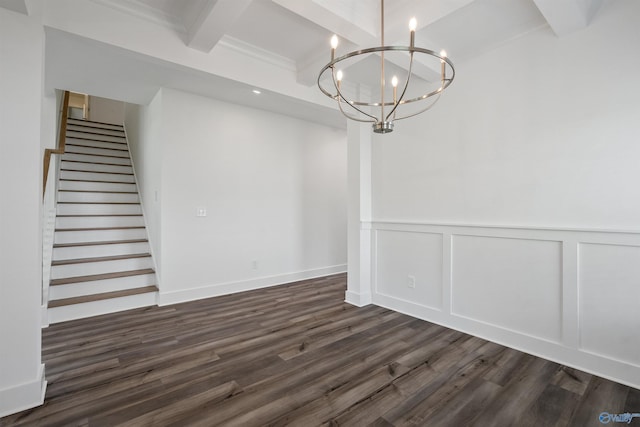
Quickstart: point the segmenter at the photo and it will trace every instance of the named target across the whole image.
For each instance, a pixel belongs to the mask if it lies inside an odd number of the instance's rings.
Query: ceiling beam
[[[368,45],[373,43],[376,38],[376,34],[368,30],[365,25],[355,24],[344,17],[338,12],[330,9],[312,0],[273,0],[273,2],[281,6],[326,29],[331,33],[339,35],[341,39],[345,39],[357,45]],[[326,41],[328,46],[329,40]]]
[[[12,11],[24,14],[24,15],[28,15],[28,11],[27,6],[25,0],[0,0],[0,7],[5,8]]]
[[[534,0],[534,2],[556,35],[560,37],[567,35],[585,28],[588,26],[591,20],[602,4],[602,0],[567,0],[563,1],[553,0]]]
[[[188,47],[204,52],[209,53],[247,8],[251,4],[252,0],[208,0],[204,5],[203,9],[194,23],[187,31],[186,43]]]

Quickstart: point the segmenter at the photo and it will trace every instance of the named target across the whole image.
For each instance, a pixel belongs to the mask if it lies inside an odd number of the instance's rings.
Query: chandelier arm
[[[427,94],[414,98],[408,100],[404,100],[403,104],[419,101],[432,96],[446,89],[452,82],[455,76],[455,69],[452,62],[448,57],[444,57],[433,51],[428,49],[418,47],[398,46],[379,46],[350,52],[342,56],[331,61],[324,66],[318,75],[317,84],[320,90],[327,96],[335,100],[337,95],[332,94],[322,87],[320,81],[322,76],[329,68],[333,68],[337,63],[356,56],[370,53],[381,52],[382,50],[391,51],[404,51],[412,53],[418,53],[430,55],[446,62],[451,69],[452,74],[450,78],[445,79],[445,84],[436,90]],[[358,105],[358,106],[379,107],[381,103],[369,103],[357,101],[350,102],[343,98],[346,102],[353,106]],[[387,102],[384,106],[393,106],[393,102]]]
[[[409,84],[410,79],[412,74],[413,58],[413,52],[410,52],[410,61],[409,65],[407,78],[402,92],[400,96],[397,100],[393,108],[386,117],[384,121],[388,121],[392,114],[394,115],[394,121],[395,119],[395,114],[397,107],[401,104]]]
[[[376,117],[363,111],[355,106],[344,97],[338,86],[335,76],[335,68],[333,68],[331,73],[333,81],[335,87],[337,92],[338,102],[339,107],[342,114],[351,119],[364,122],[374,122],[374,123],[378,121]],[[340,98],[351,107],[362,114],[369,117],[374,120],[365,120],[353,118],[355,116],[351,116],[344,112],[340,102]]]
[[[430,109],[437,103],[441,96],[442,92],[438,92],[436,97],[431,104],[424,108],[416,112],[409,115],[404,116],[396,118],[394,119],[396,120],[400,120],[410,118],[418,115]]]
[[[354,116],[348,113],[344,110],[342,106],[342,101],[341,103],[340,98],[338,98],[338,106],[341,113],[346,117],[351,120],[352,120],[365,123],[373,123],[377,122],[377,120],[365,119],[359,118],[361,117]]]

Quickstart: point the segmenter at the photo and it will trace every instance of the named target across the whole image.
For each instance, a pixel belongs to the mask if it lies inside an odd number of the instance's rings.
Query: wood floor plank
[[[44,405],[0,419],[0,426],[239,426],[403,426],[597,426],[599,413],[640,412],[640,391],[592,375],[377,306],[355,307],[345,303],[346,275],[341,274],[165,307],[149,307],[56,324],[42,330],[42,358],[49,383]]]

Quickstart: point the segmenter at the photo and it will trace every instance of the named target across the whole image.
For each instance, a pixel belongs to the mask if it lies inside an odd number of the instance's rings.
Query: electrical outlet
[[[411,275],[408,275],[407,286],[410,288],[415,288],[415,276]]]

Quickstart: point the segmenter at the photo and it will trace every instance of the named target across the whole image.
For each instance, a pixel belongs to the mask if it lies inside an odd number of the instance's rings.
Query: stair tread
[[[71,117],[69,117],[67,121],[68,123],[72,121],[84,123],[90,123],[103,125],[114,126],[121,128],[123,128],[123,125],[116,124],[97,121],[84,119],[79,119]]]
[[[152,269],[148,268],[146,269],[122,271],[120,272],[105,273],[92,275],[68,277],[67,278],[53,279],[50,282],[50,286],[54,286],[77,283],[84,282],[118,278],[134,276],[141,275],[152,274],[156,272]]]
[[[75,163],[90,164],[95,165],[99,165],[116,166],[131,167],[131,165],[120,164],[116,163],[96,162],[83,161],[77,160],[73,160],[62,158],[61,160],[64,162]]]
[[[66,139],[69,140],[73,139],[74,140],[90,141],[95,142],[102,142],[116,144],[121,144],[126,146],[127,144],[126,142],[122,141],[106,141],[88,138],[86,138],[75,136],[66,136]],[[81,145],[79,146],[83,146],[87,147],[86,145]]]
[[[150,253],[139,253],[135,254],[131,254],[110,256],[86,258],[71,259],[63,260],[56,260],[52,261],[51,265],[55,266],[88,263],[96,262],[113,261],[131,259],[152,257]]]
[[[134,205],[138,205],[141,203],[137,202],[88,202],[84,201],[80,202],[74,202],[60,201],[56,203],[59,204],[113,204],[120,205],[125,204]]]
[[[55,216],[58,218],[62,218],[83,217],[125,217],[136,216],[141,217],[144,215],[140,214],[64,214],[60,215],[60,214]]]
[[[138,194],[138,192],[136,191],[118,191],[96,190],[76,190],[62,189],[57,190],[60,192],[66,192],[87,193],[99,193],[120,194]]]
[[[84,180],[78,179],[60,178],[59,181],[77,182],[86,183],[98,183],[119,184],[136,184],[133,182],[111,181],[95,180]]]
[[[126,175],[133,176],[133,173],[122,172],[104,171],[100,171],[82,170],[74,169],[62,168],[59,170],[64,171],[72,172],[89,173],[98,173],[105,174],[122,175]],[[99,181],[95,181],[93,182],[97,182]]]
[[[148,239],[129,239],[127,240],[112,240],[108,241],[88,242],[61,243],[54,244],[52,248],[62,248],[82,246],[95,246],[117,244],[121,244],[144,243],[148,243]]]
[[[118,227],[97,227],[75,228],[57,228],[53,231],[58,232],[64,232],[85,231],[92,231],[113,230],[117,230],[140,229],[144,229],[146,226],[122,226]]]
[[[107,150],[121,152],[128,152],[130,151],[126,148],[114,148],[98,147],[76,144],[70,143],[65,145],[65,153],[80,154],[92,154],[90,153],[74,152],[67,149],[70,147],[74,147],[89,148],[94,149]]]
[[[106,154],[94,153],[90,153],[75,151],[71,151],[66,149],[67,145],[65,148],[65,152],[63,155],[62,160],[69,161],[71,160],[65,160],[65,155],[69,154],[78,155],[88,156],[101,157],[121,159],[130,159],[130,156],[118,156]],[[109,150],[111,149],[103,148],[97,148],[99,149],[105,150]],[[129,152],[126,150],[118,150],[116,151]],[[97,147],[86,147],[89,148],[95,148]]]
[[[68,298],[57,300],[50,300],[47,308],[53,308],[96,301],[142,294],[147,293],[157,292],[158,290],[156,286],[144,286],[146,287],[134,288],[125,290],[101,293],[83,296]]]
[[[85,133],[93,135],[106,136],[118,138],[125,138],[124,134],[120,135],[113,135],[106,133],[89,131],[72,129],[67,129],[67,133],[72,132]],[[122,130],[110,129],[91,127],[88,128],[95,129],[100,129],[115,132],[123,132]],[[73,126],[81,126],[83,125],[71,124]],[[87,127],[89,126],[84,126]]]

